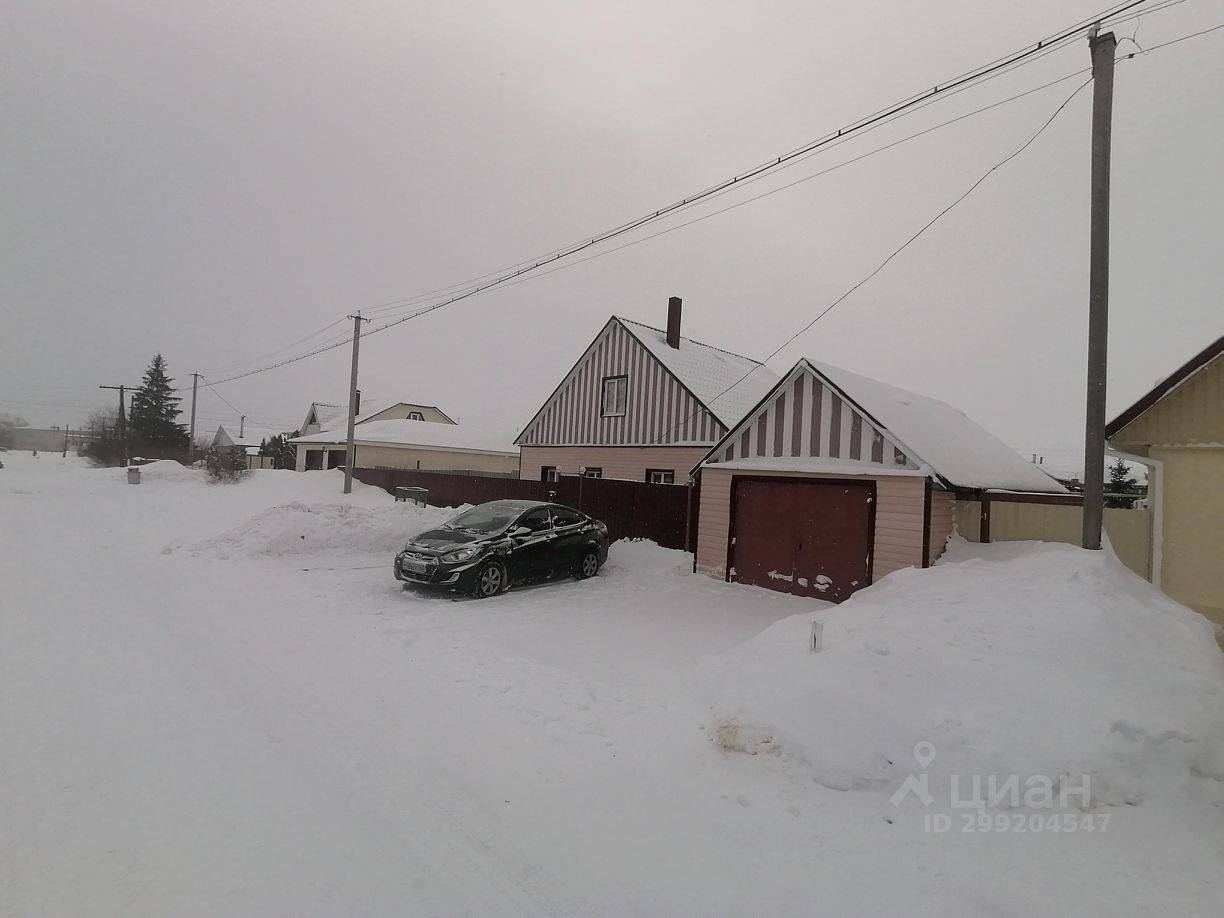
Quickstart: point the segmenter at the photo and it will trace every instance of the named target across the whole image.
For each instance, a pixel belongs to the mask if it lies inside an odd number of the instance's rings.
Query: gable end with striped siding
[[[710,446],[726,433],[726,428],[708,408],[614,316],[605,326],[515,441],[521,447],[640,447]],[[614,377],[625,377],[627,389],[623,416],[606,416],[602,410],[603,380]],[[688,469],[676,469],[678,475]]]
[[[799,459],[822,460],[835,464],[877,467],[880,474],[902,471],[917,472],[919,464],[904,445],[807,361],[801,359],[788,375],[705,459],[708,464],[758,459]]]

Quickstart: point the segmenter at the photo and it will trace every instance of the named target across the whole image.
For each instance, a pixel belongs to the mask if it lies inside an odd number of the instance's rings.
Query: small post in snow
[[[816,621],[812,622],[810,646],[811,652],[821,652],[823,644],[823,623]]]

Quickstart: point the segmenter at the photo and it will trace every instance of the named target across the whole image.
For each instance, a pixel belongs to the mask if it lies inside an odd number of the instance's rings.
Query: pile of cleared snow
[[[748,642],[718,665],[709,685],[712,738],[729,750],[777,754],[791,767],[832,788],[898,788],[909,774],[924,771],[947,788],[953,775],[1090,776],[1093,803],[1137,803],[1148,792],[1192,784],[1224,803],[1224,662],[1209,623],[1126,570],[1109,551],[1088,552],[1066,545],[1021,542],[972,547],[961,541],[935,569],[898,571],[830,612],[786,618]],[[823,622],[822,650],[810,651],[812,621]],[[915,762],[918,743],[932,743],[933,761]]]
[[[261,557],[361,554],[391,563],[391,558],[411,536],[445,522],[461,511],[451,508],[423,507],[405,503],[393,503],[372,508],[346,503],[307,503],[298,501],[268,508],[216,537],[186,546],[185,550],[195,553],[206,553],[224,559]]]
[[[179,481],[202,482],[206,480],[206,475],[204,469],[187,467],[176,461],[170,460],[157,460],[137,467],[141,474],[141,482]],[[117,475],[126,475],[126,469],[118,469]]]

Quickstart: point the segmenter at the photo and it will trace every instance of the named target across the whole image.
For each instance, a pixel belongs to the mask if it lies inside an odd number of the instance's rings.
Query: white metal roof
[[[513,445],[514,435],[510,433],[492,432],[462,425],[400,419],[364,422],[355,431],[355,442],[360,445],[496,453],[518,456],[518,448]],[[292,439],[292,444],[338,445],[346,442],[346,429],[336,429]]]
[[[944,402],[853,373],[831,365],[809,360],[808,364],[827,379],[906,446],[915,458],[931,467],[935,473],[955,486],[966,488],[989,488],[1066,494],[1066,489],[1037,466],[1027,460],[963,413]]]
[[[672,348],[667,344],[665,332],[618,316],[618,321],[728,428],[733,427],[779,381],[776,373],[757,361],[683,337],[678,348]]]

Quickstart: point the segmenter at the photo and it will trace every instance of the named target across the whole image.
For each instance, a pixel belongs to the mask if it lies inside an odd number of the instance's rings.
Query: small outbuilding
[[[976,499],[988,489],[1057,495],[1067,494],[1065,487],[957,410],[943,402],[805,358],[801,361],[709,451],[695,471],[701,481],[696,554],[696,570],[731,581],[837,602],[899,568],[928,566],[940,556],[954,528],[956,499]]]

